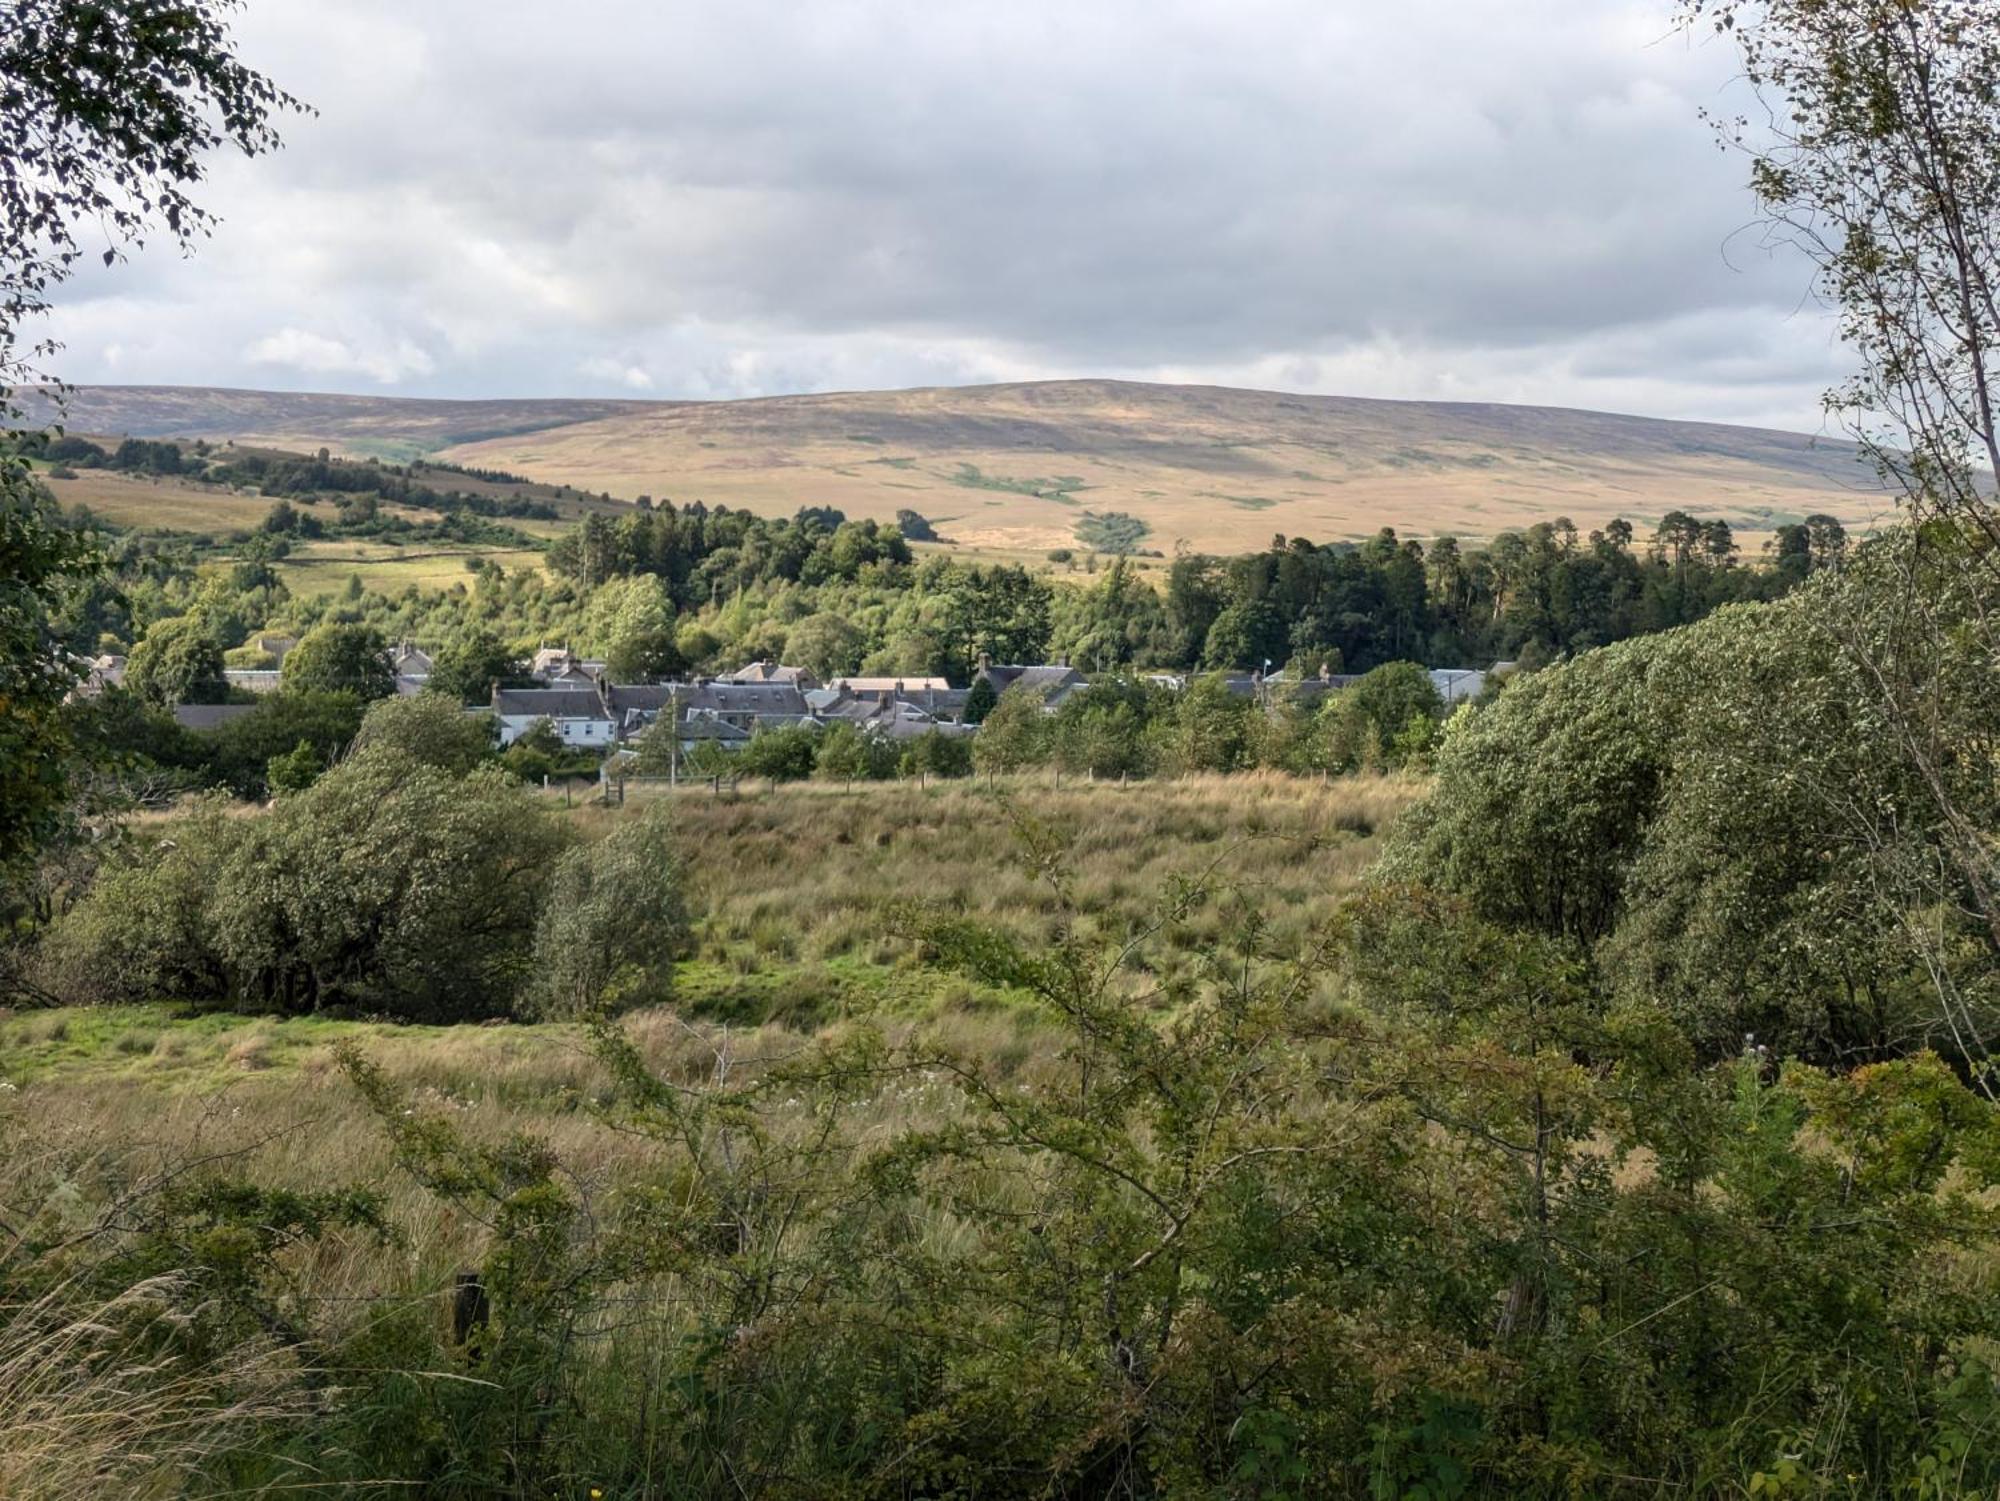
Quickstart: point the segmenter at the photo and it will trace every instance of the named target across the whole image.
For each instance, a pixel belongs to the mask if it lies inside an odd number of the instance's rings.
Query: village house
[[[774,684],[796,688],[803,692],[819,687],[817,678],[807,668],[756,661],[748,664],[732,673],[718,675],[716,682],[744,685]]]
[[[120,654],[104,654],[89,660],[77,691],[81,697],[95,697],[109,687],[123,687],[128,658]]]
[[[664,714],[674,713],[678,706],[679,696],[684,690],[680,684],[603,684],[600,690],[605,707],[614,725],[614,737],[619,744],[630,742],[648,729]]]
[[[1063,663],[1034,665],[996,664],[982,655],[974,681],[984,680],[991,685],[996,697],[1017,686],[1042,695],[1045,710],[1054,713],[1071,695],[1088,689],[1088,682],[1083,673]]]
[[[595,684],[587,688],[562,687],[492,690],[491,706],[498,725],[498,743],[503,747],[510,745],[540,720],[548,720],[565,747],[603,749],[614,744],[616,724]]]
[[[434,661],[431,655],[407,641],[398,644],[390,653],[390,664],[395,674],[427,677],[434,671]]]
[[[1227,675],[1224,680],[1225,688],[1235,696],[1254,698],[1266,703],[1289,702],[1305,707],[1315,706],[1331,694],[1348,688],[1360,680],[1359,675],[1333,673],[1323,664],[1317,674],[1297,678],[1283,671],[1267,675],[1261,672]]]
[[[586,661],[575,656],[567,647],[553,648],[545,646],[536,651],[530,661],[529,676],[551,687],[594,688],[604,672],[604,663],[600,661]]]
[[[786,683],[744,683],[697,679],[693,683],[679,686],[676,701],[683,719],[722,721],[749,732],[766,727],[779,727],[812,722],[812,715],[803,691]]]
[[[850,676],[833,678],[828,686],[836,690],[843,690],[856,695],[878,695],[952,691],[947,679],[941,676],[878,676],[870,677]]]
[[[814,717],[824,724],[849,723],[866,734],[892,740],[915,739],[934,731],[948,735],[969,734],[976,728],[962,723],[967,690],[931,688],[918,691],[899,691],[894,687],[882,692],[855,692],[844,689],[829,689],[806,695]]]
[[[1489,673],[1471,669],[1431,669],[1428,674],[1441,699],[1448,708],[1477,698],[1484,688]]]

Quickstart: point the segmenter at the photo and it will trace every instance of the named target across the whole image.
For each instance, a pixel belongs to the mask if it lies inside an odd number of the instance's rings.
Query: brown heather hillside
[[[1535,407],[1386,401],[1107,381],[1070,381],[714,402],[462,402],[93,387],[78,393],[70,421],[79,431],[244,438],[391,456],[417,452],[617,495],[702,500],[783,515],[809,503],[885,519],[904,507],[922,512],[949,538],[988,550],[1072,546],[1086,512],[1129,512],[1151,526],[1145,546],[1230,551],[1265,545],[1275,532],[1324,540],[1363,537],[1388,524],[1407,534],[1481,537],[1564,514],[1586,529],[1621,514],[1644,529],[1672,508],[1725,518],[1750,537],[1819,510],[1864,527],[1888,509],[1871,473],[1848,444],[1767,430]]]

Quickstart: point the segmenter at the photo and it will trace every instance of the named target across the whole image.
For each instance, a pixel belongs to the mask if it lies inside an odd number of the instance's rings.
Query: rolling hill
[[[711,501],[779,515],[812,504],[885,519],[904,507],[923,513],[951,540],[993,551],[1071,546],[1091,515],[1126,513],[1151,528],[1144,546],[1228,551],[1263,545],[1276,532],[1324,541],[1367,536],[1386,524],[1407,534],[1479,537],[1564,514],[1584,529],[1621,515],[1643,528],[1672,508],[1723,518],[1750,535],[1818,510],[1863,527],[1887,512],[1887,500],[1850,444],[1769,430],[1537,407],[1392,401],[1085,380],[712,402],[450,401],[175,388],[80,388],[67,419],[76,432],[211,438],[401,458],[422,454],[616,495]]]

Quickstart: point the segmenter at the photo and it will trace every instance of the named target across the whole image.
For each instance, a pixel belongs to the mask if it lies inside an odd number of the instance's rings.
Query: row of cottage
[[[970,735],[978,727],[965,719],[971,688],[953,688],[942,676],[836,677],[822,684],[808,669],[756,661],[732,673],[673,682],[620,684],[610,681],[603,663],[582,659],[567,649],[544,647],[526,665],[534,687],[495,687],[490,702],[502,746],[546,720],[566,746],[604,750],[626,745],[666,715],[680,726],[684,751],[706,741],[733,750],[762,728],[849,723],[865,733],[900,741],[929,734]],[[1018,685],[1040,694],[1049,713],[1089,685],[1083,673],[1066,664],[998,664],[982,657],[973,680],[989,683],[995,697]],[[1308,705],[1359,680],[1322,669],[1316,676],[1241,674],[1224,678],[1230,691],[1248,697],[1286,696]],[[403,642],[388,654],[398,693],[415,694],[426,689],[434,663],[423,649]],[[1488,673],[1465,669],[1434,669],[1428,675],[1447,706],[1471,699],[1483,689]],[[181,706],[175,715],[188,728],[209,729],[251,707],[238,704]],[[261,695],[281,686],[280,670],[232,668],[224,674],[232,687]],[[124,658],[99,658],[91,667],[84,693],[123,679]],[[265,636],[254,643],[276,660],[294,643],[288,637]],[[1183,677],[1156,673],[1150,681],[1171,692],[1187,686]]]
[[[605,749],[632,741],[664,716],[678,725],[684,751],[706,741],[735,749],[761,728],[847,723],[868,734],[899,741],[934,733],[969,736],[977,727],[965,719],[971,688],[953,688],[943,677],[836,677],[823,684],[806,669],[759,662],[722,676],[667,683],[615,684],[605,678],[600,664],[576,660],[564,651],[538,652],[530,668],[540,687],[494,689],[491,702],[503,746],[520,737],[539,721],[547,721],[567,746]],[[989,682],[996,696],[1019,683],[1041,692],[1051,710],[1088,683],[1082,673],[1066,665],[1006,665],[982,662],[976,678]]]
[[[900,741],[929,734],[970,735],[978,728],[964,717],[972,689],[951,687],[943,677],[836,677],[823,684],[804,668],[757,662],[725,676],[655,684],[613,684],[604,676],[601,664],[579,661],[565,652],[544,650],[535,657],[531,670],[542,687],[494,689],[491,705],[505,746],[545,719],[567,746],[605,748],[626,744],[665,716],[679,725],[683,751],[707,741],[735,749],[761,728],[849,723],[865,733]],[[989,683],[995,697],[1018,685],[1040,694],[1047,712],[1055,712],[1070,697],[1089,688],[1084,674],[1067,664],[996,664],[982,658],[973,681]],[[1263,698],[1281,694],[1308,704],[1359,680],[1323,670],[1302,680],[1258,673],[1226,677],[1231,692]],[[1472,669],[1435,669],[1429,675],[1442,700],[1451,706],[1478,696],[1488,674]],[[1152,680],[1172,692],[1184,688],[1186,680],[1162,674]]]

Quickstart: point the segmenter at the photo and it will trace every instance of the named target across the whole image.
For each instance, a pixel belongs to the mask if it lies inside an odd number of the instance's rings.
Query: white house
[[[558,688],[520,690],[495,688],[491,703],[498,725],[499,744],[504,747],[519,739],[539,720],[548,719],[564,745],[579,748],[604,749],[615,743],[617,724],[596,689]]]

